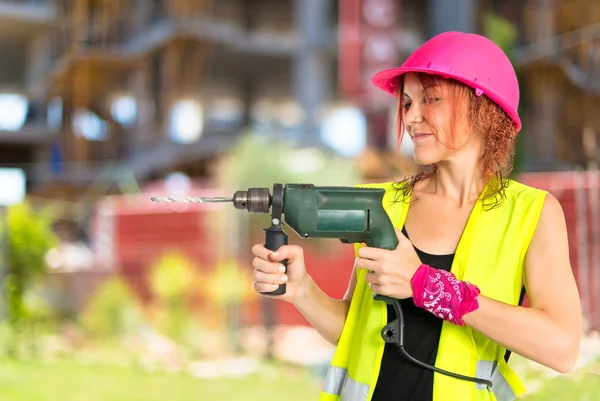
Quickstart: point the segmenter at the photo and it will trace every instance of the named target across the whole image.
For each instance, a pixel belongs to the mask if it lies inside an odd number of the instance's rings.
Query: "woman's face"
[[[437,163],[456,157],[457,153],[468,143],[471,137],[468,125],[463,123],[467,121],[467,108],[464,102],[457,102],[458,97],[443,80],[434,80],[430,83],[423,83],[415,73],[409,73],[404,78],[402,108],[404,126],[414,145],[414,157],[417,164],[426,165]]]

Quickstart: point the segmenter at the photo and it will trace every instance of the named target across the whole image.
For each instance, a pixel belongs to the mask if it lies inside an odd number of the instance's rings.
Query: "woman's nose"
[[[423,120],[423,116],[419,106],[412,103],[408,109],[405,113],[405,123],[408,124],[412,124],[416,123],[424,121]]]

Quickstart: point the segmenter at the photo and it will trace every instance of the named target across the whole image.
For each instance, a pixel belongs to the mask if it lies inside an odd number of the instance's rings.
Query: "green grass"
[[[273,399],[283,399],[287,401],[301,401],[317,400],[321,384],[302,369],[283,366],[266,365],[261,367],[257,373],[241,379],[202,380],[183,374],[155,373],[145,372],[135,368],[93,365],[88,366],[71,361],[65,361],[50,363],[3,360],[0,364],[0,400],[21,401],[193,401],[199,400],[216,401],[226,400],[251,401]],[[575,374],[544,380],[542,386],[534,394],[520,397],[518,401],[591,401],[600,399],[600,369],[595,367],[591,369],[583,369]]]
[[[85,366],[74,362],[43,363],[39,362],[20,362],[5,360],[0,362],[0,400],[21,401],[144,401],[223,400],[252,401],[266,399],[282,399],[293,401],[317,399],[320,387],[307,373],[301,370],[282,367],[264,367],[256,374],[240,379],[201,380],[183,374],[151,373],[125,367]]]
[[[600,399],[600,374],[589,372],[583,372],[572,377],[562,376],[546,380],[543,384],[539,391],[534,394],[520,397],[518,401],[594,401]]]

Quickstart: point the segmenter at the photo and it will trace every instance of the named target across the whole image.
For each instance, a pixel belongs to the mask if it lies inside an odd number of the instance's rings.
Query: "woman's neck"
[[[437,164],[436,171],[425,181],[423,191],[440,196],[455,204],[459,207],[472,204],[477,200],[484,189],[487,182],[483,177],[482,169],[479,163],[467,163],[443,162]]]

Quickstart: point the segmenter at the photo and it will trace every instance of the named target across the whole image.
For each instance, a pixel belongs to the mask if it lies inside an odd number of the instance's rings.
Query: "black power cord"
[[[491,388],[493,383],[489,380],[474,377],[466,376],[440,369],[422,362],[416,359],[406,352],[404,348],[404,319],[402,309],[399,301],[395,300],[392,304],[396,313],[397,318],[382,329],[381,334],[386,343],[395,343],[399,351],[405,358],[419,366],[429,370],[462,380],[471,381],[485,386]]]

